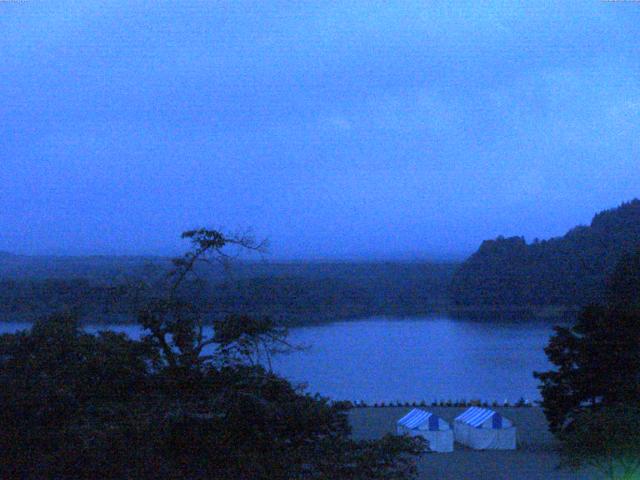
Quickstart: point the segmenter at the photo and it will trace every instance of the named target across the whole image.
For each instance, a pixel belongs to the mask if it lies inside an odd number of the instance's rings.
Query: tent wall
[[[413,426],[414,422],[407,422],[413,427],[411,428],[401,423],[397,424],[396,430],[399,435],[419,436],[425,439],[427,443],[426,451],[443,452],[449,452],[453,451],[453,444],[454,438],[453,431],[447,422],[435,415],[430,414],[422,423]],[[411,415],[412,412],[398,422],[401,422]]]
[[[425,451],[442,452],[453,452],[454,435],[452,430],[431,431],[427,430],[407,429],[405,427],[399,426],[397,432],[401,435],[408,435],[414,437],[419,436],[423,438],[427,441],[427,447]]]
[[[516,449],[516,428],[512,426],[505,428],[478,428],[470,426],[460,422],[456,422],[454,426],[455,440],[460,443],[475,449],[482,450],[487,449],[510,450]]]
[[[436,452],[453,452],[454,435],[452,430],[443,430],[445,431],[427,432],[425,436],[429,443],[429,450]]]

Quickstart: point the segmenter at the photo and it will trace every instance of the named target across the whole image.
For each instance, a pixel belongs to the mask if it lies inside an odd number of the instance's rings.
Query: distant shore
[[[574,321],[580,308],[573,306],[552,305],[544,306],[459,306],[441,305],[443,306],[407,310],[391,308],[385,311],[333,312],[311,314],[287,313],[279,315],[271,315],[267,312],[243,312],[257,317],[264,316],[269,316],[292,328],[304,326],[315,326],[340,322],[345,322],[376,318],[401,320],[419,317],[449,317],[456,320],[476,321],[523,322],[539,322],[562,323]],[[80,315],[83,323],[89,325],[106,325],[110,324],[125,325],[132,325],[137,323],[133,314],[119,313],[104,313],[82,312]],[[56,311],[50,311],[0,312],[0,323],[19,322],[31,323]],[[211,324],[213,320],[209,320],[204,323]],[[224,312],[217,315],[223,316]]]

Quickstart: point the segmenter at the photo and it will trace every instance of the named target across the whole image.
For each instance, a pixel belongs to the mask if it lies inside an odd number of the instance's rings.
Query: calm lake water
[[[396,320],[371,318],[364,320],[341,322],[318,326],[294,328],[290,332],[290,340],[294,343],[308,345],[307,350],[276,358],[273,369],[294,382],[307,382],[308,390],[336,399],[375,402],[462,399],[503,400],[515,401],[521,397],[532,401],[540,398],[532,371],[549,369],[549,364],[543,351],[553,327],[545,323],[504,324],[474,322],[441,318],[420,318]],[[138,338],[140,330],[134,325],[88,326],[91,332],[109,328]],[[0,332],[10,332],[30,327],[23,323],[0,323]]]

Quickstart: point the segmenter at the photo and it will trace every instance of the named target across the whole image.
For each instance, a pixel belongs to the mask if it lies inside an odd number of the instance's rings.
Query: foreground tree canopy
[[[584,465],[588,465],[602,472],[607,479],[633,480],[638,478],[637,474],[640,469],[640,408],[636,405],[619,404],[603,407],[592,412],[584,412],[575,418],[573,428],[561,435],[562,445],[562,458],[565,465],[576,469]]]
[[[218,231],[195,230],[182,235],[192,241],[192,250],[174,262],[175,268],[156,297],[140,307],[139,321],[146,332],[139,341],[109,331],[93,335],[84,332],[73,314],[57,314],[36,323],[30,331],[0,336],[0,478],[50,478],[71,479],[120,478],[209,479],[409,479],[415,472],[414,457],[424,448],[419,440],[390,436],[378,441],[357,442],[350,439],[345,405],[305,393],[269,370],[270,356],[295,348],[286,341],[286,331],[268,319],[254,319],[238,314],[216,323],[212,337],[206,337],[201,310],[192,309],[184,294],[194,285],[188,281],[197,262],[208,259],[224,261],[228,245],[260,250],[261,246],[248,237],[226,237]]]
[[[588,306],[583,309],[576,323],[571,327],[556,327],[545,352],[556,368],[546,372],[535,372],[535,376],[541,380],[542,405],[551,430],[562,442],[566,463],[575,466],[585,463],[598,467],[610,478],[631,478],[639,467],[640,421],[640,250],[634,254],[623,256],[608,282],[607,302],[605,306]]]
[[[571,327],[556,327],[545,352],[556,369],[545,372],[538,372],[533,374],[542,381],[540,388],[543,399],[542,403],[552,431],[560,432],[570,428],[575,416],[603,405],[634,402],[640,400],[640,311],[638,307],[640,294],[640,250],[633,255],[625,255],[619,263],[609,281],[608,300],[605,306],[588,306],[583,309],[576,323]]]

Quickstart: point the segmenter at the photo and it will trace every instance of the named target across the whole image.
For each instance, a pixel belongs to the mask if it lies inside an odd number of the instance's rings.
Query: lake
[[[290,331],[290,342],[309,346],[306,350],[274,359],[274,370],[295,382],[307,382],[309,390],[336,399],[369,402],[476,399],[514,402],[521,397],[530,400],[540,399],[532,371],[550,368],[543,350],[552,331],[551,323],[485,323],[439,317],[403,319],[374,318],[295,328]],[[141,333],[136,325],[88,326],[91,332],[108,328],[126,333],[135,338]],[[24,323],[0,323],[0,332],[10,332],[30,327]]]

